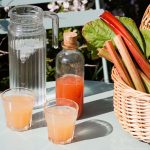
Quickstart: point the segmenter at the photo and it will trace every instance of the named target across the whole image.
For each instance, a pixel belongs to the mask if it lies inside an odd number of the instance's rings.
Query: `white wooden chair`
[[[86,23],[93,20],[98,18],[99,16],[103,11],[103,9],[100,9],[100,0],[95,0],[95,3],[96,9],[92,9],[84,11],[72,12],[58,13],[59,19],[59,27],[61,28],[65,27],[82,26]],[[53,1],[57,1],[55,0],[1,0],[0,3],[1,6],[8,6],[6,5],[12,6],[28,4],[49,3],[47,2]],[[10,19],[0,19],[0,34],[7,34],[7,27],[9,20]],[[108,71],[107,66],[107,61],[103,58],[102,57],[103,73],[104,77],[104,81],[105,83],[109,83]],[[49,19],[44,19],[44,25],[46,29],[50,29],[51,28],[51,24]]]

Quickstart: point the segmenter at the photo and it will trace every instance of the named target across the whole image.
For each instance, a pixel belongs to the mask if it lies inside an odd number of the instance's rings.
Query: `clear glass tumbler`
[[[1,95],[5,114],[7,127],[17,131],[23,131],[28,129],[31,125],[32,117],[32,113],[34,102],[35,96],[33,91],[26,88],[13,88],[11,89],[5,90]]]
[[[57,144],[64,144],[69,143],[72,141],[74,134],[75,127],[75,123],[77,118],[78,110],[78,104],[75,102],[71,100],[67,99],[61,99],[61,100],[56,99],[54,100],[50,100],[46,102],[44,106],[45,118],[47,123],[48,131],[48,139],[54,143]]]

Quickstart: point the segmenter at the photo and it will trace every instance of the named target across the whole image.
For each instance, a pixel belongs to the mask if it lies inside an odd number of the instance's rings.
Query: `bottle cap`
[[[73,32],[64,32],[63,36],[64,40],[64,41],[62,45],[63,48],[69,50],[77,49],[78,45],[77,44],[77,33]]]

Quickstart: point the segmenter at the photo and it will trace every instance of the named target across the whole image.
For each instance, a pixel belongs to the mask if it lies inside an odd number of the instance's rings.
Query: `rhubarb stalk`
[[[141,51],[137,45],[132,37],[122,24],[121,24],[117,18],[113,16],[110,12],[106,11],[101,15],[100,14],[100,18],[105,22],[112,28],[115,33],[121,35],[128,47],[134,58],[138,64],[140,68],[146,75],[150,80],[150,65],[146,59],[143,55]]]
[[[133,62],[127,49],[125,45],[123,40],[122,39],[120,35],[116,35],[118,36],[115,36],[114,41],[122,58],[123,61],[128,71],[131,78],[136,89],[137,90],[144,92],[146,92],[144,85],[140,76],[137,69],[136,68]]]
[[[111,56],[106,48],[99,48],[97,49],[98,53],[98,56],[103,57],[109,61],[113,63]]]
[[[117,70],[120,76],[125,82],[126,84],[133,88],[134,88],[134,86],[130,77],[122,61],[120,57],[116,51],[111,41],[107,41],[106,40],[105,45],[111,57],[115,67],[116,67]]]
[[[148,79],[146,75],[145,77],[145,74],[141,71],[139,69],[139,73],[145,85],[147,92],[148,93],[150,93],[150,82],[149,77]]]

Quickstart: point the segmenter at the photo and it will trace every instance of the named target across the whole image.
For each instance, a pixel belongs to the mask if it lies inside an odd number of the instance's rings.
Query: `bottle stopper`
[[[77,44],[77,33],[73,32],[64,32],[63,36],[64,40],[64,41],[62,45],[63,48],[69,50],[77,49],[78,45]]]

